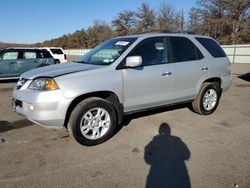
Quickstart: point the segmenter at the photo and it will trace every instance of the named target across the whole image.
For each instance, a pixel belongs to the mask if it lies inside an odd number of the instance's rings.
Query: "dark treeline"
[[[87,29],[78,30],[71,34],[64,35],[58,38],[31,45],[32,46],[60,46],[64,48],[91,48],[103,41],[111,37],[120,36],[142,32],[156,30],[166,30],[172,32],[177,32],[188,31],[197,34],[205,35],[213,37],[222,44],[237,44],[250,43],[250,0],[197,0],[197,6],[191,8],[185,20],[183,10],[177,10],[172,6],[164,2],[160,4],[157,8],[153,9],[148,4],[144,3],[135,11],[129,10],[125,10],[121,12],[112,20],[110,24],[102,21],[95,21],[92,26]]]
[[[4,43],[0,42],[0,49],[8,48],[15,47],[27,47],[30,45],[26,44],[22,44],[10,43]]]

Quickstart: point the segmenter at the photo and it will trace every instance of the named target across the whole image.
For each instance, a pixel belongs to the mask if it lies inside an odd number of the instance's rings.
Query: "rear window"
[[[63,54],[63,51],[60,49],[50,49],[53,54]]]
[[[188,39],[184,37],[170,37],[171,47],[172,45],[173,58],[173,62],[178,62],[191,61],[198,60],[203,58],[203,56],[199,49]]]
[[[53,58],[50,53],[46,50],[38,50],[37,53],[39,58]]]
[[[213,40],[208,38],[196,37],[196,40],[210,53],[213,57],[218,58],[222,57],[226,57],[226,54],[225,53],[219,45]]]

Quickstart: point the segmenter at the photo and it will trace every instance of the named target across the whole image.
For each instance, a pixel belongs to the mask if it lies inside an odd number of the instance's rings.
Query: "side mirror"
[[[141,65],[142,65],[142,57],[140,56],[130,56],[126,58],[126,62],[125,66],[128,67],[137,67]]]

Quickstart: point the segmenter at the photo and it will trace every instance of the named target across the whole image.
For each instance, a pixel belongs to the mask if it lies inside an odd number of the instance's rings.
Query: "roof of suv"
[[[189,32],[173,32],[157,31],[153,31],[149,32],[145,32],[131,35],[127,36],[123,36],[120,38],[125,37],[136,37],[145,38],[149,37],[166,36],[179,36],[198,37],[211,38],[211,37],[199,35],[193,34]],[[119,38],[121,37],[116,37]]]
[[[42,51],[45,49],[31,48],[4,48],[6,49],[1,49],[0,51],[5,51],[9,50],[14,51],[12,50],[23,51]]]
[[[62,47],[40,47],[40,49],[59,49],[63,50]]]

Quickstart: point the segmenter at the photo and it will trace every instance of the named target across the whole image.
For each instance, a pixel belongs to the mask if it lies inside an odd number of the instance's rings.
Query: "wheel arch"
[[[210,78],[204,81],[203,83],[207,82],[211,82],[218,83],[221,88],[221,80],[222,82],[221,78],[217,77],[212,77],[214,78]]]
[[[212,77],[205,79],[201,79],[197,85],[196,86],[196,92],[195,97],[198,95],[203,84],[208,82],[211,83],[218,83],[220,89],[222,92],[221,83],[222,81],[220,77]]]
[[[222,92],[221,83],[222,81],[220,77],[212,77],[210,78],[209,78],[199,82],[199,83],[196,87],[196,97],[199,93],[201,88],[204,83],[217,83],[219,87],[220,91],[220,96]]]
[[[107,100],[114,108],[116,112],[117,120],[118,124],[121,124],[123,119],[123,114],[124,110],[123,105],[124,104],[120,103],[118,96],[114,93],[110,91],[96,91],[98,92],[93,92],[81,95],[75,98],[70,104],[66,112],[64,124],[64,127],[67,129],[69,119],[71,114],[73,110],[77,105],[78,104],[85,99],[92,97],[98,97]]]

